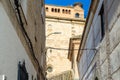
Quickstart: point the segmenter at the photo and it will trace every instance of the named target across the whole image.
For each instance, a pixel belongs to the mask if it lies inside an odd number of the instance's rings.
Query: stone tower
[[[68,53],[69,43],[70,38],[74,36],[78,36],[82,35],[83,30],[85,22],[84,15],[84,11],[81,4],[80,3],[76,3],[72,6],[61,6],[49,5],[45,5],[46,11],[46,44],[47,54],[46,52],[47,56],[47,76],[48,78],[56,75],[68,70],[71,70],[71,63],[67,58]]]

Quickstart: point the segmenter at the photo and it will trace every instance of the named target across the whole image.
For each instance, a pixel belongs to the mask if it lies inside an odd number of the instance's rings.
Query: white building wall
[[[27,17],[27,0],[21,0],[21,6],[25,15],[26,19]]]
[[[0,4],[0,75],[4,75],[2,74],[6,75],[7,79],[8,80],[17,80],[18,66],[18,62],[21,61],[25,60],[26,66],[27,71],[29,75],[29,80],[31,80],[31,76],[33,75],[35,79],[36,75],[36,72],[26,52],[18,36],[17,37],[17,33],[16,33],[14,28],[13,27],[13,26],[10,21],[9,18],[6,13],[1,3]]]

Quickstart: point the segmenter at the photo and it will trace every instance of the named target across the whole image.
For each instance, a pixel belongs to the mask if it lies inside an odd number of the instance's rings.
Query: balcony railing
[[[73,80],[73,74],[71,70],[67,71],[66,71],[60,74],[58,74],[47,79],[50,80]]]

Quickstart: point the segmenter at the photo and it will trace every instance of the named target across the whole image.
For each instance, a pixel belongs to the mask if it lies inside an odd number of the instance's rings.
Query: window
[[[52,8],[51,11],[54,12],[54,8]]]
[[[101,40],[102,40],[105,34],[105,28],[104,23],[105,25],[104,16],[104,6],[102,5],[101,9],[99,14],[101,19]]]
[[[71,14],[71,10],[69,10],[69,14]]]
[[[79,12],[78,14],[77,12],[75,15],[75,18],[79,18],[80,16]]]
[[[66,11],[63,9],[62,12],[63,13]]]
[[[66,10],[66,15],[68,12],[68,10]]]
[[[60,11],[60,9],[58,9],[58,14]]]
[[[37,39],[35,35],[34,39],[35,37],[35,42],[37,42]]]
[[[57,9],[55,7],[55,12],[57,12]]]
[[[48,7],[46,7],[46,11],[48,11]]]
[[[25,61],[22,62],[24,63],[19,62],[18,67],[18,80],[28,80],[28,75],[25,65]]]
[[[53,70],[54,69],[50,66],[48,66],[47,70],[48,72],[52,72]]]

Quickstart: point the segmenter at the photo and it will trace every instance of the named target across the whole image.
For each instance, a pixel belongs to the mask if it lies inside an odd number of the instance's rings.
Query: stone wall
[[[48,75],[52,76],[52,75],[68,70],[72,69],[71,68],[71,64],[69,60],[67,59],[68,53],[69,43],[69,39],[73,36],[77,35],[81,35],[83,30],[84,24],[84,22],[75,21],[75,22],[68,21],[64,20],[59,20],[58,22],[58,19],[53,19],[55,20],[48,18],[50,19],[46,18],[46,35],[51,34],[49,33],[60,32],[60,34],[53,34],[47,37],[46,38],[46,47],[48,47],[47,52],[47,65],[52,65],[53,69],[53,70],[50,74],[48,71]],[[53,48],[58,48],[59,49],[51,49]],[[51,47],[52,47],[52,48],[48,48]]]
[[[83,30],[85,21],[83,14],[82,16],[81,14],[82,18],[81,17],[77,18],[73,17],[72,13],[75,13],[74,9],[72,6],[71,14],[67,14],[66,17],[61,11],[60,13],[50,12],[52,11],[48,12],[46,11],[47,15],[46,13],[46,39],[47,55],[47,67],[52,67],[52,71],[50,73],[47,69],[47,76],[48,78],[60,73],[65,72],[63,71],[71,70],[71,63],[68,58],[67,60],[69,45],[69,41],[71,37],[79,36],[82,35]],[[50,11],[52,7],[53,8],[60,8],[62,12],[63,7],[65,9],[70,9],[67,7],[55,6],[49,5],[49,6],[47,5],[45,6],[49,8]],[[81,11],[80,13],[84,13],[81,7],[78,8],[82,10]],[[61,34],[54,34],[54,32],[58,32]],[[70,15],[72,15],[72,18],[69,18]],[[62,16],[63,15],[65,16]]]
[[[105,30],[105,34],[103,38],[102,39],[94,37],[94,41],[93,43],[94,45],[96,39],[98,39],[100,40],[97,45],[93,46],[95,47],[90,47],[91,49],[93,48],[98,49],[95,51],[95,55],[91,54],[93,55],[93,58],[88,67],[84,73],[85,74],[80,75],[80,80],[86,80],[98,78],[100,80],[118,80],[120,79],[119,74],[120,76],[120,62],[119,64],[120,59],[120,55],[119,44],[120,44],[119,33],[120,27],[119,29],[120,17],[119,19],[120,13],[120,2],[117,0],[105,0],[105,1],[100,0],[99,2],[98,0],[98,5],[95,11],[95,13],[92,20],[91,25],[88,25],[90,29],[87,28],[87,30],[90,32],[86,32],[84,33],[88,33],[87,39],[84,39],[84,41],[88,40],[88,44],[87,42],[85,42],[85,45],[88,45],[90,42],[91,44],[89,36],[90,37],[95,35],[99,36],[99,35],[95,33],[97,33],[102,30],[100,29],[101,25],[101,22],[98,14],[100,10],[102,5],[104,4],[104,16],[105,24],[104,23]],[[89,57],[88,56],[84,57],[83,55],[87,54],[87,52],[83,50],[84,54],[82,54],[79,63],[79,72],[83,74],[84,68],[81,67],[82,64],[84,64],[83,61],[89,61],[89,59],[87,60],[85,59]],[[90,33],[92,29],[93,33],[91,36]],[[90,15],[92,12],[93,11],[90,11]],[[83,47],[81,48],[85,48],[87,47]],[[95,27],[94,28],[94,29],[91,28]],[[102,2],[104,1],[104,3]],[[92,4],[91,6],[93,6]],[[89,19],[90,21],[90,18]]]

